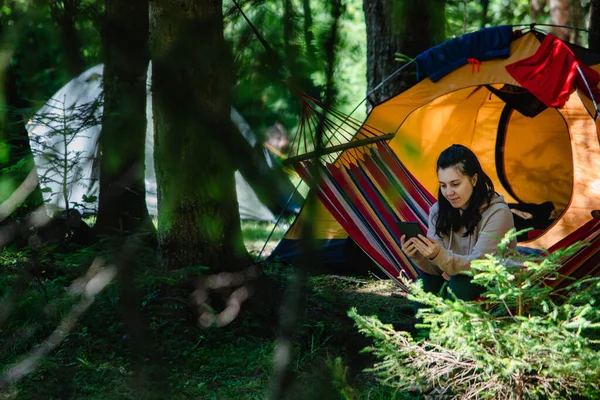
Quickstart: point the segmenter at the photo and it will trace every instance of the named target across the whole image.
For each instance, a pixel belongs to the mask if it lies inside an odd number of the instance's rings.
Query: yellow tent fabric
[[[591,219],[590,211],[600,208],[600,150],[598,134],[598,121],[593,118],[595,110],[591,101],[577,91],[573,92],[564,107],[559,109],[549,108],[533,118],[526,117],[513,110],[505,126],[502,156],[498,165],[498,130],[505,103],[484,86],[488,85],[499,88],[506,84],[520,86],[504,68],[509,64],[533,55],[541,43],[532,32],[512,41],[510,57],[482,62],[479,71],[472,71],[471,64],[458,68],[435,83],[427,78],[405,91],[374,108],[364,123],[386,133],[396,133],[389,145],[415,177],[432,193],[437,194],[438,186],[435,164],[437,157],[442,150],[454,143],[466,145],[478,155],[484,169],[493,180],[496,190],[510,202],[542,203],[550,200],[562,214],[543,234],[523,245],[534,248],[548,248]],[[348,236],[321,203],[312,224],[317,238],[343,238]],[[298,238],[299,232],[293,227],[286,235],[287,240]],[[301,212],[298,223],[307,217]],[[500,181],[499,175],[505,176],[504,182]],[[508,181],[510,188],[504,186]]]

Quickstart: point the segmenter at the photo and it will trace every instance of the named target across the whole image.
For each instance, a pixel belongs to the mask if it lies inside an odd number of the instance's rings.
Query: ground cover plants
[[[0,390],[2,399],[263,399],[267,397],[272,374],[274,343],[277,336],[281,302],[293,272],[292,266],[274,263],[265,268],[265,278],[234,322],[223,328],[204,328],[198,325],[196,310],[190,303],[190,274],[203,274],[201,269],[165,273],[157,268],[152,250],[137,252],[137,286],[140,290],[140,308],[147,327],[144,336],[149,344],[140,358],[135,352],[135,339],[129,334],[118,279],[106,286],[60,344],[41,359],[23,379]],[[304,296],[300,326],[295,336],[293,370],[296,379],[287,397],[291,399],[321,398],[326,399],[411,399],[413,395],[379,384],[373,374],[362,372],[375,359],[359,352],[371,342],[357,332],[346,312],[354,304],[362,313],[378,313],[383,321],[399,326],[411,323],[412,304],[403,297],[392,297],[398,290],[392,282],[371,276],[342,276],[341,271],[310,275]],[[39,348],[80,300],[70,290],[98,256],[105,255],[102,246],[82,247],[52,244],[33,258],[29,248],[7,248],[0,258],[0,299],[3,309],[11,295],[19,291],[14,307],[0,325],[0,377]],[[250,247],[263,248],[259,242],[270,234],[273,225],[250,223],[244,229]]]
[[[349,312],[361,332],[374,339],[374,344],[366,350],[378,357],[378,361],[369,371],[376,374],[380,382],[401,391],[414,390],[437,398],[460,399],[504,398],[509,399],[564,399],[583,398],[596,399],[600,394],[600,356],[597,330],[600,326],[600,308],[598,304],[600,282],[598,278],[585,278],[554,288],[552,283],[561,278],[558,272],[562,260],[577,251],[582,245],[576,244],[563,251],[535,256],[521,256],[509,250],[506,245],[516,234],[512,231],[500,242],[498,255],[473,262],[471,274],[475,281],[487,289],[482,298],[472,302],[458,300],[450,294],[448,298],[423,291],[420,285],[408,282],[412,291],[408,299],[430,306],[421,313],[422,323],[416,333],[398,331],[375,316],[366,316],[355,309]]]

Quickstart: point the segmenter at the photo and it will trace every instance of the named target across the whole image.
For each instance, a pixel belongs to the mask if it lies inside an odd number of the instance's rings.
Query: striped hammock
[[[574,232],[549,248],[548,251],[551,252],[564,248],[579,241],[587,245],[571,256],[562,260],[562,266],[558,271],[560,278],[547,283],[554,287],[561,287],[568,283],[567,277],[576,280],[588,276],[599,275],[600,269],[600,220],[594,219],[581,226],[581,227]]]
[[[401,234],[397,226],[399,221],[408,222],[417,222],[426,232],[429,210],[435,199],[408,171],[384,141],[370,147],[370,152],[364,154],[363,158],[348,166],[342,165],[327,164],[320,169],[320,183],[317,189],[319,198],[355,242],[385,273],[403,287],[400,274],[412,280],[418,276],[417,268],[401,250],[400,240]],[[310,162],[306,161],[294,165],[302,180],[309,182],[313,179]]]

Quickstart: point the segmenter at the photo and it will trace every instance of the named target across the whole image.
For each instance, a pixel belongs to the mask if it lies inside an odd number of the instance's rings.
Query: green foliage
[[[244,243],[250,254],[255,258],[259,256],[263,258],[267,257],[272,251],[283,237],[290,225],[281,221],[276,226],[273,222],[250,221],[242,221],[241,224],[242,232]]]
[[[55,351],[42,360],[28,376],[6,391],[0,385],[0,397],[7,395],[28,398],[61,399],[68,398],[88,399],[193,398],[238,398],[259,399],[267,384],[273,345],[271,339],[249,336],[240,330],[253,321],[241,322],[241,328],[202,330],[196,326],[187,301],[189,293],[189,276],[203,273],[205,268],[193,267],[165,274],[151,263],[153,253],[139,250],[135,261],[143,272],[136,281],[142,293],[139,309],[147,320],[147,333],[157,344],[145,357],[146,363],[142,371],[134,367],[131,354],[132,340],[126,326],[118,284],[111,284],[97,297],[93,305]],[[7,322],[0,321],[0,378],[13,363],[23,359],[49,336],[78,300],[70,293],[93,259],[98,256],[109,258],[100,247],[85,248],[65,254],[52,251],[42,254],[38,265],[31,268],[30,251],[5,250],[0,258],[0,311],[9,313]],[[12,308],[7,299],[14,290],[21,290],[18,300]],[[151,378],[162,383],[158,389]],[[141,388],[136,386],[140,381],[146,384]]]
[[[58,9],[63,6],[62,1],[44,2],[34,7],[30,5],[28,1],[19,0],[3,5],[0,12],[2,30],[13,32],[13,36],[5,35],[3,45],[16,50],[10,62],[14,70],[17,89],[20,97],[32,102],[36,108],[42,104],[57,90],[71,78],[64,67],[66,55],[64,46],[61,40],[61,28],[60,23],[52,13],[49,3],[54,3]],[[103,3],[96,0],[84,0],[78,3],[74,24],[81,45],[81,52],[86,68],[101,62],[100,39],[98,28],[100,13],[103,7]]]
[[[270,294],[259,312],[247,312],[246,308],[232,324],[224,328],[203,329],[198,326],[190,301],[190,276],[206,273],[202,267],[192,267],[168,273],[158,269],[151,251],[136,252],[136,287],[140,292],[139,309],[147,327],[146,335],[153,345],[144,356],[143,367],[136,366],[132,350],[133,340],[120,298],[120,282],[112,283],[96,296],[95,302],[59,346],[40,361],[35,370],[11,388],[0,388],[1,398],[79,399],[264,399],[273,370],[274,342],[278,320],[278,303]],[[354,351],[363,345],[350,343],[365,340],[351,329],[351,321],[343,313],[348,304],[358,303],[366,313],[385,309],[391,319],[397,319],[408,310],[409,302],[386,295],[395,288],[389,281],[364,279],[360,285],[319,275],[310,279],[309,288],[316,290],[307,300],[306,317],[295,338],[295,354],[291,366],[297,379],[289,399],[323,398],[336,399],[408,400],[415,397],[380,385],[368,374],[357,374],[363,367]],[[18,289],[18,282],[25,273],[27,279],[17,302],[0,330],[0,376],[15,362],[26,356],[49,336],[77,301],[70,293],[74,283],[87,272],[92,261],[99,256],[109,261],[115,257],[102,249],[115,247],[109,244],[61,252],[56,247],[44,248],[36,268],[31,268],[31,251],[8,249],[0,255],[0,312],[6,310],[6,296]],[[283,288],[288,282],[293,268],[281,264],[270,276]]]
[[[248,23],[230,1],[225,2],[225,36],[232,44],[235,56],[234,65],[236,77],[234,88],[234,104],[258,133],[275,122],[280,122],[290,131],[294,131],[298,123],[301,110],[299,93],[307,93],[316,98],[322,98],[324,94],[326,64],[323,49],[331,27],[330,3],[311,0],[294,0],[288,2],[288,7],[283,7],[281,2],[253,2],[251,7],[241,4],[244,12],[269,46],[268,51],[253,32]],[[334,108],[348,114],[366,95],[366,41],[362,0],[351,0],[344,3],[344,11],[340,24],[340,36],[335,63],[335,75],[338,94]],[[361,108],[354,116],[359,119],[365,116]],[[310,5],[308,11],[304,4]]]
[[[518,234],[513,230],[500,242],[497,255],[473,262],[470,273],[474,281],[487,288],[481,300],[469,302],[454,298],[445,299],[435,294],[424,292],[420,284],[408,283],[411,288],[410,299],[428,306],[417,315],[424,321],[419,327],[427,330],[428,338],[414,339],[408,332],[396,332],[392,326],[381,323],[377,317],[360,316],[354,308],[348,313],[355,321],[360,331],[374,339],[374,345],[366,349],[381,359],[372,369],[383,383],[401,390],[414,389],[455,399],[494,398],[539,398],[568,399],[577,396],[596,399],[600,393],[600,356],[594,334],[600,326],[600,308],[597,300],[600,294],[600,278],[586,278],[557,290],[550,285],[561,277],[557,271],[563,259],[581,248],[581,244],[575,244],[564,250],[543,256],[520,256],[507,249],[507,243]]]
[[[348,371],[348,367],[344,365],[342,360],[339,356],[334,359],[328,358],[326,364],[332,375],[332,382],[334,386],[338,391],[342,399],[346,400],[350,400],[354,399],[354,392],[353,388],[349,385],[347,377]]]
[[[483,27],[483,0],[479,0],[475,1],[471,0],[446,0],[446,33],[449,38],[478,30]],[[530,0],[489,0],[485,24],[485,27],[504,25],[512,25],[527,24],[531,23],[530,8]],[[548,11],[544,13],[543,18],[537,20],[538,23],[549,23],[551,18]]]

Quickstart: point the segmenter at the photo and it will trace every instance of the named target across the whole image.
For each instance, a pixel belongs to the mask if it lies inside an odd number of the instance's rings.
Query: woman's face
[[[442,195],[447,199],[454,208],[465,210],[468,206],[469,202],[474,190],[474,187],[477,181],[477,173],[472,178],[462,173],[459,168],[455,166],[452,166],[447,168],[438,170],[438,177]]]

